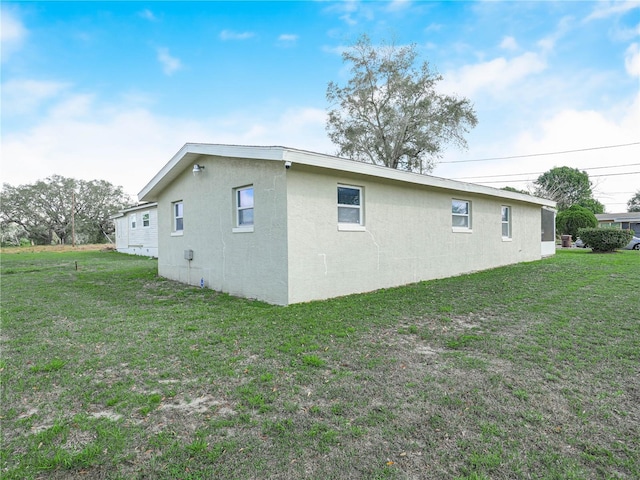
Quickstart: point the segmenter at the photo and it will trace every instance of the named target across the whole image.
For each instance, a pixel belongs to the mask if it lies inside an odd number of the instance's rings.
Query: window
[[[184,230],[183,215],[183,201],[173,202],[173,216],[174,220],[173,231],[176,232],[181,232]]]
[[[501,206],[501,211],[502,235],[503,239],[510,239],[512,234],[511,233],[511,208],[508,206]]]
[[[551,242],[555,241],[555,211],[544,208],[542,208],[541,213],[541,240],[544,242]]]
[[[254,190],[253,186],[246,187],[235,189],[236,224],[236,229],[233,231],[253,231],[254,219]]]
[[[339,225],[348,226],[363,226],[362,203],[362,188],[353,186],[337,186],[338,221]]]
[[[452,225],[454,229],[458,231],[471,229],[471,202],[462,200],[452,199]]]
[[[130,223],[131,229],[136,229],[136,214],[131,214],[130,219]]]
[[[149,227],[150,225],[150,213],[148,212],[146,212],[142,214],[142,226],[145,227]]]

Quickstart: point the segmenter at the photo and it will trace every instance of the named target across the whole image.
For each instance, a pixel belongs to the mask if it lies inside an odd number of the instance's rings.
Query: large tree
[[[351,77],[344,88],[333,82],[328,83],[327,97],[330,107],[327,123],[328,136],[339,148],[338,154],[356,160],[394,168],[425,173],[432,171],[445,146],[450,143],[466,149],[467,144],[464,135],[477,124],[477,117],[469,99],[443,94],[436,88],[442,77],[431,70],[427,61],[416,67],[417,52],[415,44],[399,47],[393,44],[374,47],[367,35],[362,35],[353,45],[342,53],[343,62],[351,65]]]
[[[56,175],[32,184],[15,187],[5,183],[0,194],[0,221],[4,225],[14,224],[20,226],[27,234],[30,240],[38,244],[51,244],[54,240],[63,243],[71,243],[72,220],[75,226],[76,239],[83,243],[103,243],[113,231],[110,215],[131,203],[131,199],[123,192],[122,187],[116,187],[104,180],[83,181]]]
[[[627,204],[628,212],[640,212],[640,190],[638,190],[633,197],[628,200]]]
[[[592,199],[592,184],[587,173],[576,168],[564,167],[556,167],[540,175],[534,183],[536,196],[546,198],[555,201],[559,210],[564,210],[575,204],[580,204]]]

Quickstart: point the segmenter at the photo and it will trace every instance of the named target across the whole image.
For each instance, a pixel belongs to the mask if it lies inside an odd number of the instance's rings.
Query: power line
[[[625,147],[636,145],[640,145],[640,142],[634,142],[630,143],[587,148],[561,151],[520,155],[501,157],[494,157],[479,159],[464,160],[444,161],[438,163],[459,163],[474,162],[489,161],[522,158],[542,156],[556,155],[569,153],[573,153],[596,150]]]
[[[521,179],[517,180],[515,179],[511,179],[513,180],[482,181],[476,183],[487,184],[503,183],[516,182],[532,182],[537,179]],[[623,175],[629,175],[640,174],[640,171],[636,172],[628,172],[614,173],[598,175],[594,175],[589,178],[604,177]]]
[[[496,175],[476,176],[464,177],[460,177],[452,178],[455,180],[469,179],[476,178],[489,178],[508,177],[526,175],[540,175],[546,172],[529,172],[527,173],[505,174]],[[581,169],[582,171],[591,170],[610,168],[614,168],[632,166],[636,166],[640,165],[640,163],[634,163],[628,164],[607,166],[593,167],[585,168]]]

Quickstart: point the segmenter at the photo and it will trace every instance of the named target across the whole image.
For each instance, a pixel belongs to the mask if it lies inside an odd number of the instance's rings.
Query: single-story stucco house
[[[596,214],[596,219],[597,217],[599,227],[610,227],[633,231],[635,236],[640,236],[640,212],[626,212],[624,213],[610,213]]]
[[[122,210],[111,217],[114,221],[116,233],[116,251],[124,253],[154,257],[158,258],[158,224],[157,203],[151,202],[142,204]]]
[[[163,167],[139,193],[140,201],[157,203],[158,225],[158,275],[193,285],[200,285],[230,294],[284,305],[357,293],[533,260],[555,253],[555,202],[529,195],[383,167],[312,152],[277,146],[243,146],[188,143]]]

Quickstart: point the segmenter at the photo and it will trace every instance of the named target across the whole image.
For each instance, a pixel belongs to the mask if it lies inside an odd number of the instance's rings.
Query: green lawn
[[[167,479],[525,479],[640,479],[640,253],[628,250],[602,256],[574,248],[547,259],[473,274],[325,301],[284,307],[235,298],[156,277],[156,260],[105,252],[29,253],[1,255],[1,427],[0,476],[4,479],[54,478]]]

